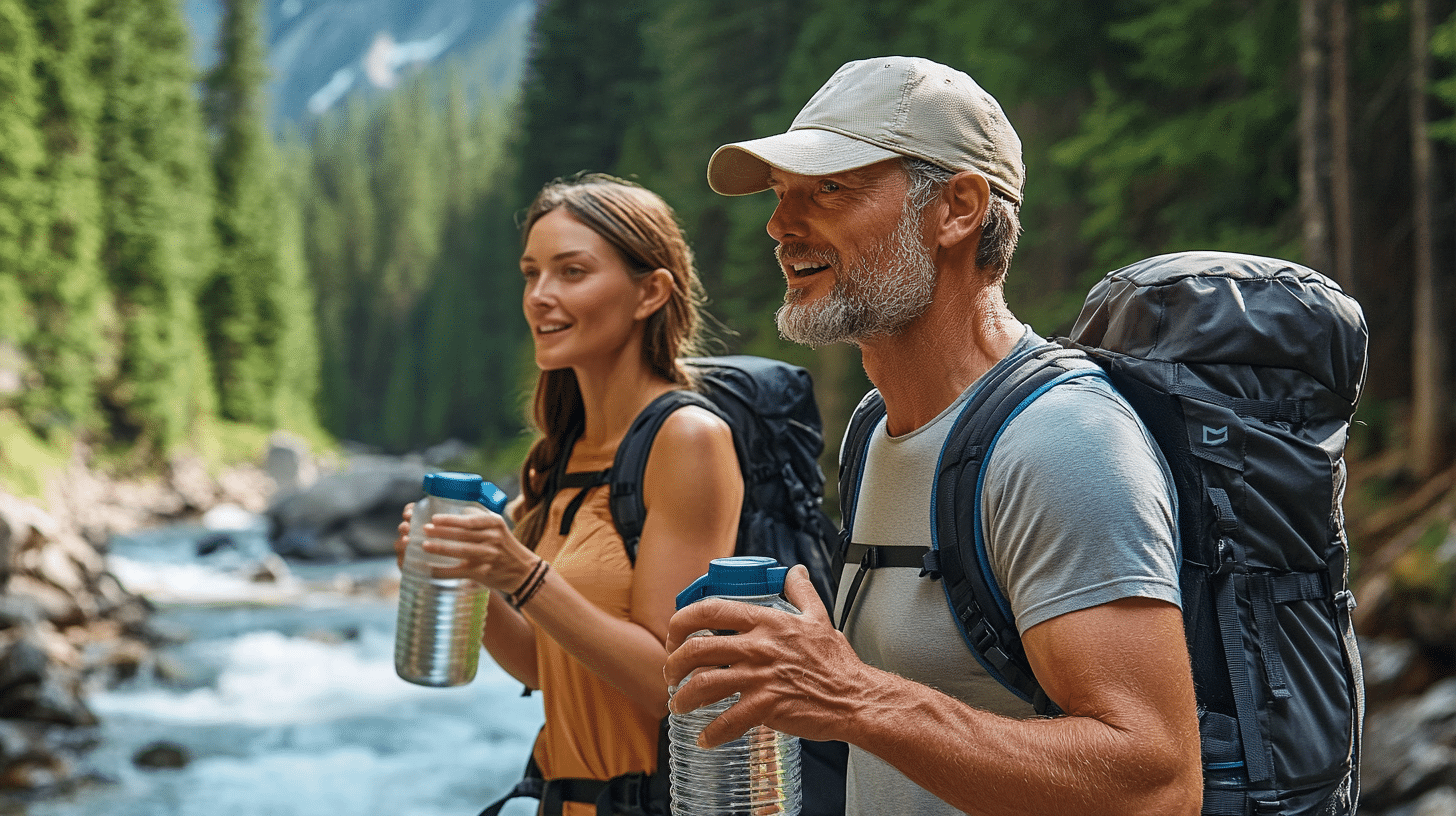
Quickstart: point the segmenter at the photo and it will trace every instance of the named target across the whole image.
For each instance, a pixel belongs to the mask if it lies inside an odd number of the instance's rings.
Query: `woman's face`
[[[565,209],[559,208],[545,214],[531,227],[519,265],[524,279],[523,311],[535,344],[535,361],[541,370],[589,367],[594,361],[609,361],[620,354],[640,334],[643,304],[642,288],[632,277],[620,253],[593,230],[573,218]]]

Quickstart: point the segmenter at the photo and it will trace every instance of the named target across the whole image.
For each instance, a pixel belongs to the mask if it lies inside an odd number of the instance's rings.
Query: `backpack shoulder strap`
[[[617,530],[622,538],[628,557],[634,565],[646,513],[642,490],[646,466],[655,437],[670,414],[686,405],[695,405],[706,409],[721,417],[722,413],[709,399],[698,393],[686,390],[674,390],[659,396],[640,412],[618,446],[610,473],[610,511]]]
[[[852,414],[846,432],[839,456],[838,492],[841,506],[842,525],[845,541],[853,521],[859,484],[861,479],[870,436],[886,413],[883,399],[877,389],[872,389],[862,399]],[[836,566],[842,566],[843,546],[837,556],[841,561]]]
[[[932,495],[932,551],[926,558],[926,569],[940,573],[949,605],[966,644],[991,676],[1046,715],[1059,713],[1031,672],[1011,609],[992,572],[986,550],[981,509],[984,466],[1003,430],[1035,399],[1061,382],[1088,376],[1106,377],[1103,370],[1079,351],[1048,343],[1022,353],[1019,359],[993,373],[963,407],[942,448]]]
[[[862,479],[868,447],[872,433],[886,414],[884,401],[877,389],[872,389],[862,399],[851,416],[839,455],[838,489],[841,511],[841,521],[839,537],[831,562],[831,574],[838,582],[853,549],[852,534],[859,487]],[[861,566],[853,578],[840,613],[837,628],[844,629],[866,570],[882,565],[872,556],[868,559],[862,558],[861,554],[855,554],[852,560],[861,561]],[[880,548],[870,548],[877,555]]]

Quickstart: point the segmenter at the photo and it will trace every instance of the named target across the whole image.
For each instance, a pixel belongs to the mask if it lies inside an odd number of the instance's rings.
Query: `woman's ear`
[[[990,193],[989,185],[985,177],[975,172],[964,171],[950,177],[942,194],[945,209],[936,237],[938,246],[949,248],[978,235],[989,203]]]
[[[666,268],[659,268],[645,275],[639,282],[639,303],[634,315],[636,320],[645,320],[663,306],[670,298],[674,289],[674,277]]]

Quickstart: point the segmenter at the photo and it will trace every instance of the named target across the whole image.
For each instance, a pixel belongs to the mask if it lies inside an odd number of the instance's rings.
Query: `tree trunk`
[[[1301,81],[1299,127],[1300,137],[1300,162],[1299,167],[1303,260],[1310,267],[1328,274],[1333,266],[1329,190],[1330,146],[1329,69],[1327,25],[1329,0],[1300,0],[1300,73]]]
[[[1425,478],[1437,473],[1447,463],[1447,435],[1446,408],[1448,401],[1445,373],[1447,350],[1440,318],[1435,263],[1434,234],[1434,210],[1436,186],[1433,146],[1428,135],[1428,89],[1430,70],[1430,13],[1428,0],[1412,0],[1411,15],[1412,70],[1410,88],[1410,107],[1413,198],[1413,272],[1412,401],[1410,439],[1410,463],[1415,476]]]
[[[1351,154],[1349,68],[1349,0],[1330,0],[1329,114],[1331,143],[1330,188],[1332,211],[1333,263],[1328,272],[1351,296],[1360,297],[1355,265],[1354,164]]]

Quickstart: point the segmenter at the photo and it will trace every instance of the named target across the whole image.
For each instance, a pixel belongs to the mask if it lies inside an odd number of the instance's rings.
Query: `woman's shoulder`
[[[708,409],[699,405],[687,404],[673,411],[665,418],[654,440],[654,450],[661,448],[680,450],[685,452],[700,451],[705,447],[726,444],[730,449],[733,443],[732,430],[722,418]]]

